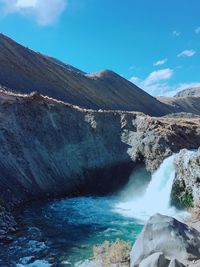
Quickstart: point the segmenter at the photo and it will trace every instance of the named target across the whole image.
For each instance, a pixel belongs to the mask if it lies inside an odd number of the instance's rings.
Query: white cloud
[[[139,77],[134,76],[130,78],[130,81],[133,83],[137,85],[140,84],[141,80]]]
[[[154,72],[150,73],[147,78],[143,80],[138,77],[135,77],[135,76],[130,79],[130,81],[139,87],[144,90],[148,93],[154,96],[173,96],[178,92],[185,89],[189,88],[200,87],[200,82],[186,83],[179,83],[175,85],[171,85],[170,86],[169,81],[173,74],[173,70],[170,71],[166,71],[167,74],[168,72],[168,75],[160,75],[165,72],[159,72],[161,73],[158,76],[157,74],[157,79],[154,79],[154,82],[149,84],[148,82],[149,78],[150,77],[155,76]],[[162,76],[162,80],[161,78]]]
[[[175,30],[171,33],[175,36],[178,37],[181,35],[181,32],[179,32]]]
[[[164,94],[170,90],[170,88],[167,82],[166,81],[170,79],[172,76],[174,72],[172,69],[166,68],[167,69],[163,69],[155,71],[154,71],[151,73],[143,80],[138,77],[135,77],[135,76],[130,79],[130,81],[138,86],[150,94],[155,96]]]
[[[165,59],[159,60],[152,65],[157,66],[165,64],[168,60],[166,57]]]
[[[196,53],[196,51],[192,50],[185,50],[183,51],[176,56],[181,57],[191,57],[195,55]]]
[[[198,27],[195,29],[195,33],[198,34],[200,33],[200,27]]]
[[[198,82],[194,83],[180,83],[178,87],[177,86],[177,90],[181,91],[182,90],[189,88],[191,88],[200,87],[200,83],[196,83]]]
[[[34,8],[37,4],[37,0],[28,0],[30,1],[24,0],[17,0],[16,5],[18,8],[28,8],[33,7]]]
[[[147,86],[161,81],[166,80],[172,77],[173,73],[173,70],[168,68],[167,69],[163,69],[155,71],[154,71],[151,73],[149,75],[145,80],[146,81],[144,81]]]
[[[67,4],[67,0],[0,0],[0,2],[3,6],[3,11],[6,15],[11,14],[17,13],[22,15],[24,16],[33,17],[39,25],[47,25],[51,24],[56,21],[56,20],[61,14],[64,10]]]

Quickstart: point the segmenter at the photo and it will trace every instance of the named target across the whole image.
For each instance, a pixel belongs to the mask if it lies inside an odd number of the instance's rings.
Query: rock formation
[[[182,266],[181,263],[195,261],[200,259],[200,232],[199,232],[193,228],[188,227],[186,224],[182,223],[171,217],[156,214],[149,219],[143,230],[136,241],[132,249],[130,257],[131,259],[131,267],[142,266],[164,267],[171,266]],[[165,257],[172,262],[169,263],[165,258]]]
[[[197,150],[199,151],[194,152],[184,149],[176,156],[175,161],[175,166],[176,174],[172,192],[172,201],[177,205],[181,207],[185,207],[188,208],[193,206],[198,207],[200,206],[200,149]]]
[[[138,161],[144,163],[149,171],[155,170],[160,164],[164,158],[185,147],[189,149],[200,146],[200,119],[158,118],[152,118],[141,113],[113,111],[96,111],[83,109],[34,93],[30,95],[18,95],[11,93],[6,93],[2,91],[0,95],[0,170],[1,205],[11,209],[16,206],[33,199],[84,194],[103,194],[114,191],[126,183],[129,175]]]
[[[186,267],[176,259],[174,259],[170,260],[166,258],[162,252],[158,252],[149,256],[140,262],[139,267]]]
[[[143,260],[139,263],[139,267],[168,267],[169,265],[170,260],[169,262],[169,260],[165,258],[164,254],[161,252],[156,252],[158,253],[154,253]]]

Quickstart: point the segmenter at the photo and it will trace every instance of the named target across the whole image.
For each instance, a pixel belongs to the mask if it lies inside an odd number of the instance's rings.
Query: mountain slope
[[[191,87],[193,88],[189,88],[182,90],[175,95],[175,97],[200,97],[200,87]]]
[[[130,82],[115,73],[111,71],[104,71],[97,73],[87,74],[69,65],[67,65],[53,58],[35,52],[18,44],[9,38],[1,34],[0,37],[0,84],[13,90],[14,91],[24,93],[29,93],[33,91],[37,91],[42,94],[76,105],[86,108],[98,109],[131,110],[144,112],[144,113],[155,116],[164,115],[171,112],[170,107],[160,102]]]
[[[158,100],[162,102],[167,105],[171,106],[171,109],[174,109],[174,113],[184,112],[189,113],[200,115],[200,97],[158,97]]]

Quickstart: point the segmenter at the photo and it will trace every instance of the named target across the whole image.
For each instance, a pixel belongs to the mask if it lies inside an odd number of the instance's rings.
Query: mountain
[[[34,91],[38,91],[39,93],[67,103],[89,109],[136,111],[142,112],[149,115],[156,116],[161,116],[172,113],[177,113],[181,112],[192,113],[200,115],[200,88],[190,88],[179,93],[174,97],[160,97],[156,99],[129,81],[125,79],[113,71],[107,70],[91,73],[86,73],[70,65],[64,63],[57,59],[33,51],[17,43],[3,34],[0,34],[0,87],[4,90],[11,90],[18,93],[28,94]]]
[[[157,99],[163,103],[169,106],[171,106],[171,109],[174,109],[174,113],[179,113],[183,112],[188,113],[192,113],[198,115],[200,115],[200,97],[158,97]]]
[[[159,116],[171,113],[170,107],[162,103],[142,90],[132,83],[115,73],[109,70],[105,70],[100,72],[88,74],[82,71],[51,57],[37,53],[19,44],[2,34],[0,34],[0,85],[9,88],[15,92],[24,93],[29,93],[33,91],[37,91],[42,94],[66,102],[86,108],[96,109],[140,111],[150,115]]]
[[[200,97],[200,87],[194,87],[190,88],[187,88],[183,90],[182,90],[175,95],[175,97]]]

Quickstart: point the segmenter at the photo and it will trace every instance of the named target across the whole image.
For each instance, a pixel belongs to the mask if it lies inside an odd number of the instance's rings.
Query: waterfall
[[[153,173],[151,180],[147,186],[146,189],[142,195],[136,197],[133,195],[127,196],[129,200],[123,198],[115,205],[114,210],[125,216],[132,217],[142,220],[145,220],[156,213],[159,213],[176,217],[179,217],[180,213],[175,208],[170,206],[170,198],[175,172],[173,161],[175,155],[172,155],[164,160],[160,166],[158,170]],[[123,197],[126,193],[127,189],[124,190]],[[182,215],[187,213],[181,212]]]

